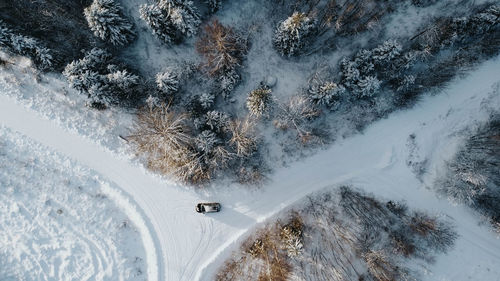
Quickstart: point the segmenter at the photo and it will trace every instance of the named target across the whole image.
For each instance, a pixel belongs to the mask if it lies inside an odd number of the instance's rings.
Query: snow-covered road
[[[446,256],[439,257],[426,276],[427,280],[500,280],[500,241],[485,227],[477,226],[478,218],[462,206],[453,206],[446,201],[437,199],[434,193],[425,188],[432,184],[436,171],[454,151],[461,131],[478,122],[486,120],[491,109],[500,109],[500,94],[498,90],[500,59],[496,58],[484,64],[468,76],[458,80],[442,93],[437,96],[426,98],[412,109],[394,113],[388,118],[375,123],[362,134],[340,141],[331,147],[289,167],[277,169],[272,175],[267,185],[259,190],[248,190],[239,186],[225,187],[204,192],[197,192],[160,179],[133,163],[76,134],[67,131],[4,95],[0,95],[0,123],[60,152],[89,167],[119,186],[144,219],[145,223],[141,232],[147,253],[148,275],[150,281],[162,280],[177,281],[211,280],[217,267],[234,247],[236,241],[257,223],[262,221],[310,193],[328,186],[344,183],[351,184],[389,199],[406,200],[410,206],[434,212],[441,212],[455,220],[460,237],[455,248]],[[223,212],[211,215],[201,215],[194,212],[194,203],[205,200],[222,202]],[[420,182],[405,163],[411,153],[414,161],[428,159],[427,172]],[[412,133],[416,135],[412,154],[408,145],[408,136]]]

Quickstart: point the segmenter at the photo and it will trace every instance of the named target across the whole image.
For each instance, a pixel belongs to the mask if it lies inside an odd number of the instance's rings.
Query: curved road
[[[413,207],[446,214],[455,220],[460,237],[456,248],[446,257],[440,258],[428,280],[466,280],[478,267],[491,265],[490,276],[500,276],[500,243],[486,228],[477,226],[477,218],[464,208],[451,205],[446,201],[436,199],[435,194],[424,188],[432,183],[433,174],[452,152],[461,131],[474,122],[487,120],[489,108],[500,108],[500,93],[492,91],[492,86],[500,80],[498,73],[500,63],[498,58],[486,63],[467,77],[459,81],[437,96],[426,98],[413,109],[391,114],[389,118],[375,123],[362,134],[338,142],[327,150],[323,150],[300,162],[293,163],[290,167],[277,169],[272,175],[268,185],[260,190],[249,191],[238,186],[224,187],[203,194],[158,178],[137,165],[78,135],[68,132],[4,95],[0,95],[0,124],[11,128],[78,161],[96,171],[122,189],[126,196],[139,207],[139,211],[144,217],[150,236],[144,238],[148,255],[149,281],[163,280],[176,281],[211,280],[217,267],[234,247],[236,241],[257,223],[262,221],[310,193],[326,187],[342,183],[350,183],[381,196],[393,199],[404,199]],[[410,133],[415,133],[421,157],[429,159],[428,174],[421,183],[404,163],[409,156],[407,140]],[[202,200],[215,200],[222,203],[223,211],[217,214],[201,215],[194,212],[194,203]]]

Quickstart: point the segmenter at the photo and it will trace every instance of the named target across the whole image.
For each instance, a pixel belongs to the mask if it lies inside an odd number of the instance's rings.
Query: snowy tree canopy
[[[14,52],[21,55],[28,56],[31,58],[36,66],[43,70],[47,70],[51,68],[54,63],[54,59],[51,50],[50,50],[37,40],[31,37],[18,34],[11,30],[4,22],[0,20],[0,47],[6,48],[10,51]]]
[[[158,73],[156,76],[156,83],[158,88],[164,93],[168,95],[171,95],[175,93],[179,90],[179,75],[174,69],[170,68],[162,72]]]
[[[315,82],[308,91],[309,95],[309,99],[313,102],[319,105],[327,106],[331,109],[337,108],[340,103],[340,100],[345,93],[346,90],[344,86],[331,82],[325,82],[323,83],[319,82]]]
[[[295,55],[301,51],[305,45],[307,37],[313,33],[315,26],[315,21],[303,13],[295,12],[288,18],[279,24],[275,32],[274,37],[274,45],[280,54],[287,56]]]
[[[252,91],[247,98],[246,104],[247,108],[250,112],[251,115],[257,116],[261,116],[267,112],[270,106],[272,100],[271,95],[271,89],[264,87]]]
[[[223,130],[228,124],[229,120],[229,116],[226,113],[218,111],[208,111],[205,117],[206,124],[212,131],[219,132]]]
[[[140,16],[150,27],[158,38],[166,43],[172,43],[184,37],[189,37],[195,34],[201,22],[200,17],[193,5],[193,1],[179,0],[162,0],[157,3],[159,4],[142,5],[140,9]]]
[[[212,152],[212,151],[219,142],[219,141],[215,133],[209,130],[205,130],[198,135],[195,140],[196,145],[198,149],[202,152],[206,154]]]
[[[114,45],[124,45],[128,43],[133,39],[135,35],[132,24],[124,17],[120,6],[112,0],[94,0],[90,6],[84,9],[84,14],[90,28],[96,36],[103,40],[108,41]]]
[[[204,93],[199,96],[199,101],[201,105],[204,109],[209,109],[214,104],[215,96],[211,93]]]
[[[139,84],[139,77],[125,70],[119,69],[116,65],[109,65],[111,57],[109,53],[101,49],[95,48],[86,54],[84,58],[69,63],[64,69],[63,74],[68,80],[71,87],[83,93],[87,94],[90,99],[94,102],[99,102],[108,105],[122,103],[128,101],[133,90]]]

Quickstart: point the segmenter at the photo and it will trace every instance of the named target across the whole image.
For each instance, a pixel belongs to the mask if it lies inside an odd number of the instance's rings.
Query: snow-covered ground
[[[111,185],[93,172],[18,133],[9,130],[0,126],[0,280],[6,281],[11,280],[35,281],[52,280],[147,280],[145,250],[141,234],[137,229],[135,219],[122,209],[123,205],[116,201],[116,193]]]
[[[327,150],[321,151],[314,156],[275,171],[265,186],[259,190],[249,190],[239,186],[224,186],[196,192],[158,178],[138,166],[79,135],[75,131],[69,132],[5,95],[0,95],[0,124],[16,130],[94,170],[102,177],[121,189],[123,197],[130,198],[139,206],[136,210],[145,221],[138,228],[143,236],[148,271],[149,280],[211,280],[216,269],[236,246],[238,241],[258,223],[263,221],[312,192],[326,187],[343,183],[350,183],[387,199],[406,200],[409,206],[447,215],[455,221],[459,236],[455,248],[445,256],[439,256],[435,264],[430,266],[426,280],[500,280],[500,242],[488,227],[478,225],[478,217],[463,206],[453,206],[448,201],[437,199],[435,193],[428,189],[432,187],[436,175],[444,161],[452,156],[465,130],[487,119],[491,111],[500,108],[499,76],[500,58],[485,63],[467,77],[457,79],[442,93],[433,97],[427,97],[412,109],[391,114],[389,118],[375,123],[362,134],[338,142]],[[221,213],[206,215],[195,214],[193,208],[196,201],[220,201],[224,207]],[[427,172],[420,180],[406,164],[409,158],[415,162],[427,160],[424,166]],[[409,146],[409,134],[415,134],[415,141]],[[6,217],[1,225],[15,223]],[[121,205],[125,200],[116,200],[115,204]],[[90,280],[100,280],[95,276]]]

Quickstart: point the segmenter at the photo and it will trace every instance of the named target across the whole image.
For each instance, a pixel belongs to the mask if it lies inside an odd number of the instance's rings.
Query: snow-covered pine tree
[[[212,14],[216,12],[220,9],[222,2],[222,0],[205,0],[209,8],[210,12]]]
[[[271,90],[266,87],[262,87],[255,90],[251,91],[247,99],[246,104],[248,111],[249,109],[250,114],[258,117],[264,115],[268,111],[272,101]]]
[[[240,80],[240,76],[236,70],[235,69],[231,69],[231,70],[221,73],[221,75],[216,79],[219,83],[219,88],[221,92],[224,96],[227,96],[234,88]]]
[[[168,16],[157,4],[153,4],[147,5],[145,4],[140,6],[140,16],[148,25],[152,29],[152,33],[164,42],[168,44],[173,42],[176,38],[176,32],[175,28],[169,20]]]
[[[138,76],[131,73],[126,70],[116,70],[106,75],[107,80],[110,87],[112,87],[114,91],[121,92],[126,92],[132,88],[136,87],[139,83],[139,78]]]
[[[277,28],[274,35],[274,45],[277,50],[281,54],[285,56],[290,56],[298,54],[302,50],[306,43],[309,36],[313,34],[315,27],[315,21],[303,13],[298,12],[294,12],[290,17],[280,23]]]
[[[212,151],[219,142],[219,140],[215,134],[215,133],[209,130],[204,130],[195,138],[195,142],[196,146],[200,152],[203,152],[204,154],[208,154],[212,152]]]
[[[371,51],[371,57],[376,65],[381,66],[382,66],[390,61],[394,59],[401,54],[402,48],[401,44],[394,40],[387,40],[380,45],[375,48]]]
[[[360,98],[371,97],[375,95],[379,89],[381,84],[381,81],[375,76],[367,76],[360,79],[355,88],[355,94]]]
[[[206,124],[212,131],[216,132],[220,132],[226,127],[227,127],[229,121],[229,117],[226,113],[218,111],[209,111],[208,113],[207,111],[205,118]]]
[[[415,81],[415,76],[413,75],[404,75],[398,82],[398,86],[397,91],[405,91],[409,89],[414,85]]]
[[[169,16],[172,23],[175,27],[183,36],[190,37],[198,32],[197,30],[201,22],[200,16],[194,6],[192,1],[184,0],[160,0],[159,4],[161,8],[167,11]]]
[[[207,92],[209,93],[204,93],[199,96],[199,101],[201,106],[205,109],[209,109],[214,103],[215,97],[213,93]]]
[[[90,28],[96,37],[109,42],[114,45],[124,45],[130,42],[134,38],[135,34],[133,30],[133,26],[125,17],[122,12],[121,6],[113,0],[94,0],[90,6],[84,9],[84,14]]]
[[[333,110],[339,106],[341,98],[345,94],[346,90],[344,86],[331,82],[326,82],[322,83],[320,82],[318,83],[314,83],[308,91],[309,95],[309,99],[314,103],[320,105],[326,106]]]
[[[157,74],[156,77],[156,83],[159,90],[168,95],[172,95],[176,93],[179,89],[179,76],[177,72],[173,69],[169,68],[164,71]]]
[[[0,20],[0,47],[4,47],[18,54],[27,56],[31,58],[36,66],[41,69],[44,70],[50,69],[53,65],[54,59],[49,49],[45,47],[37,40],[31,37],[18,34],[14,33],[4,22]]]
[[[194,6],[192,1],[182,0],[160,0],[158,4],[142,5],[140,9],[140,16],[152,29],[154,34],[160,39],[166,43],[171,43],[180,39],[184,36],[189,37],[195,34],[201,22],[200,17]]]
[[[71,87],[88,96],[94,102],[102,103],[108,106],[113,104],[117,104],[129,101],[129,95],[139,82],[139,77],[125,70],[120,69],[114,65],[109,65],[111,55],[102,49],[94,48],[86,54],[84,58],[72,62],[67,65],[62,73],[68,80]]]

